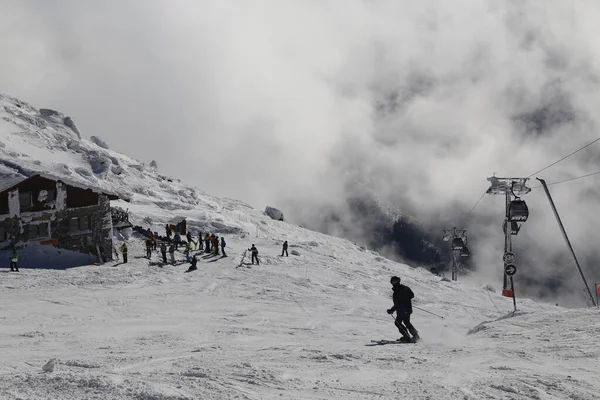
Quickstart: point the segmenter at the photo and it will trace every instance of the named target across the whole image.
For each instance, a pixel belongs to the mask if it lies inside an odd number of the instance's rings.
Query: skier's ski
[[[371,340],[371,343],[366,345],[367,346],[387,345],[390,344],[415,344],[412,342],[408,342],[393,340],[382,339],[380,340]]]
[[[244,261],[247,253],[247,249],[246,251],[245,249],[243,253],[239,264],[236,268],[242,267],[244,265]]]

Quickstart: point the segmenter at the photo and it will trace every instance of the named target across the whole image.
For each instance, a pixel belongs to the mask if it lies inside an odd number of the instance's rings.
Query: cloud
[[[545,166],[597,136],[599,89],[599,51],[595,45],[600,4],[594,2],[534,1],[329,1],[144,1],[112,2],[38,1],[3,2],[0,12],[0,89],[40,107],[56,108],[73,117],[85,136],[100,136],[114,148],[147,162],[155,158],[163,170],[215,194],[246,199],[259,208],[267,204],[284,207],[298,221],[318,220],[328,208],[344,209],[345,200],[367,185],[383,203],[390,204],[432,226],[463,223],[461,219],[488,186],[485,178],[495,172],[500,176],[524,176]],[[538,189],[527,196],[533,215],[515,241],[524,244],[529,270],[559,275],[571,267],[554,262],[565,250],[546,201]],[[595,212],[598,194],[590,179],[552,188],[574,243],[585,257],[597,255],[590,227],[600,222]],[[495,279],[502,250],[502,201],[484,198],[466,227],[482,251],[477,252],[479,268]],[[550,182],[599,170],[597,151],[592,148],[542,173]],[[491,217],[497,218],[497,226],[488,226]]]

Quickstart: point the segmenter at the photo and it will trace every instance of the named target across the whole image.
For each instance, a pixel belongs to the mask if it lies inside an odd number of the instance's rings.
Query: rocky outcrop
[[[108,145],[100,138],[96,136],[92,136],[91,135],[90,140],[98,146],[105,149],[109,149]]]
[[[279,210],[275,208],[268,206],[267,206],[265,210],[265,214],[269,216],[271,218],[275,220],[282,221],[284,220],[284,214]]]
[[[81,139],[81,135],[77,127],[71,117],[65,117],[63,120],[64,125],[71,129],[74,133],[76,133],[78,138]]]

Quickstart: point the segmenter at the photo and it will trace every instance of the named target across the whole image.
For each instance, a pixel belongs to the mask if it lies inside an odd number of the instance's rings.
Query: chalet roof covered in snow
[[[10,190],[14,188],[23,182],[37,176],[55,181],[60,181],[70,186],[86,190],[89,190],[96,193],[107,195],[112,200],[120,199],[118,195],[114,193],[80,182],[46,173],[36,173],[30,176],[14,176],[0,177],[0,193]]]
[[[27,179],[27,177],[15,175],[12,175],[8,176],[1,176],[0,179],[0,192],[3,192],[14,187],[26,179]]]
[[[180,223],[186,220],[186,217],[182,216],[177,216],[175,217],[174,217],[169,220],[168,219],[168,223],[173,224],[175,225]]]

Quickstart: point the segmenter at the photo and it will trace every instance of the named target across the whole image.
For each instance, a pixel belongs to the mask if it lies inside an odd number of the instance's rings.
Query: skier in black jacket
[[[393,307],[387,310],[388,314],[392,314],[395,310],[396,313],[395,324],[402,336],[398,341],[411,342],[417,342],[420,338],[417,331],[410,321],[410,316],[412,313],[412,299],[414,298],[414,294],[411,289],[407,286],[400,284],[400,278],[394,275],[390,280],[393,290]],[[409,331],[414,337],[409,336]]]
[[[253,243],[250,249],[247,250],[251,252],[252,258],[251,257],[253,266],[254,264],[255,259],[258,266],[259,265],[260,265],[258,257],[258,251],[255,245]]]

